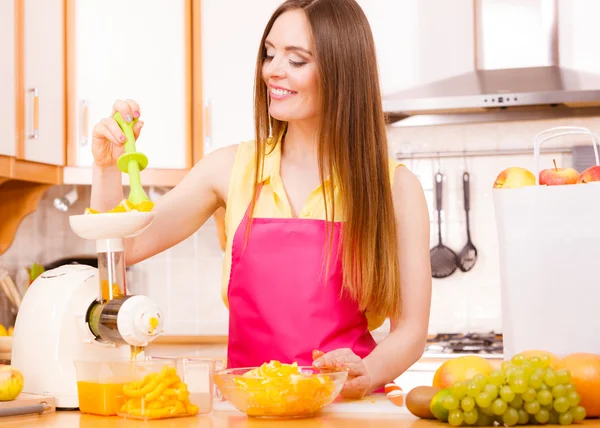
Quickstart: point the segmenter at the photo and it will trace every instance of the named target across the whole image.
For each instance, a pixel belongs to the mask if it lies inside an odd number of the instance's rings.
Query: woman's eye
[[[300,67],[305,65],[307,63],[304,61],[299,61],[291,60],[290,58],[289,62],[292,66],[296,67]]]

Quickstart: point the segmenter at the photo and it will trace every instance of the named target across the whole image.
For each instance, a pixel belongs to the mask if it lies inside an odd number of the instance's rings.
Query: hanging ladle
[[[463,174],[463,183],[464,207],[466,218],[466,222],[467,242],[463,249],[459,252],[458,257],[459,268],[464,272],[467,272],[472,269],[476,262],[477,258],[477,250],[471,241],[469,217],[470,203],[470,174],[465,170]]]
[[[437,278],[444,278],[449,276],[455,272],[458,262],[456,254],[453,250],[446,246],[442,242],[441,222],[442,198],[443,176],[439,170],[435,176],[436,188],[436,204],[438,227],[438,245],[434,247],[430,250],[430,257],[432,277]]]

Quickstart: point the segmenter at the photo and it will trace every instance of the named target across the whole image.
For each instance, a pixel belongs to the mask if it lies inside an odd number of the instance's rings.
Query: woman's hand
[[[140,117],[140,109],[138,104],[132,100],[121,101],[117,100],[113,106],[111,117],[103,119],[94,126],[92,137],[92,152],[95,163],[101,167],[106,167],[114,165],[119,157],[125,152],[123,146],[126,141],[126,137],[113,117],[114,113],[118,111],[125,121],[129,122]],[[136,140],[137,140],[144,122],[138,120],[133,129]]]
[[[323,371],[331,371],[348,370],[348,378],[340,394],[343,398],[354,399],[360,399],[371,391],[371,378],[362,359],[354,353],[351,349],[344,348],[325,353],[315,349],[312,354],[313,360],[313,366]]]

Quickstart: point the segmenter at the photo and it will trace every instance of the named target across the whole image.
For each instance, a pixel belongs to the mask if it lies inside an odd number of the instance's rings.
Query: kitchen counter
[[[105,417],[83,414],[77,411],[61,411],[41,416],[24,416],[1,419],[0,424],[3,428],[25,428],[34,427],[57,428],[188,428],[196,427],[207,428],[277,428],[281,427],[312,428],[447,428],[451,426],[436,421],[418,419],[408,412],[405,406],[399,408],[393,404],[381,393],[358,401],[347,401],[326,407],[317,417],[293,420],[264,420],[249,418],[243,413],[231,409],[228,403],[224,406],[218,403],[210,414],[197,416],[146,422],[135,420],[127,420],[120,417]],[[574,424],[573,427],[600,428],[600,419],[591,419],[579,424]]]
[[[293,420],[261,420],[249,418],[239,412],[219,411],[214,411],[208,415],[148,422],[128,420],[117,417],[104,417],[88,415],[77,412],[61,412],[44,416],[11,418],[1,422],[2,427],[27,428],[32,427],[61,428],[167,428],[190,428],[194,427],[209,428],[257,428],[266,427],[277,428],[281,427],[340,428],[436,428],[450,427],[449,425],[430,420],[422,420],[405,413],[396,415],[386,414],[348,413],[328,413],[314,418]],[[590,419],[582,423],[574,424],[573,427],[600,428],[600,419]]]

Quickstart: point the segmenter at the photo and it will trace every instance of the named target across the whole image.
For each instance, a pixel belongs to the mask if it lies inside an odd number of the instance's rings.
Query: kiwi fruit
[[[441,388],[430,386],[418,386],[409,391],[406,397],[406,406],[411,413],[416,416],[423,419],[436,419],[430,409],[430,404],[433,398],[441,389]]]

